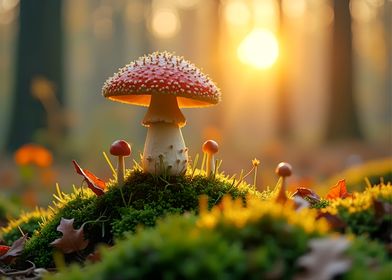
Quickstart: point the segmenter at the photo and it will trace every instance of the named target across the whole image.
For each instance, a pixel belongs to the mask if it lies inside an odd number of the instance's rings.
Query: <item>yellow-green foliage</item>
[[[360,165],[352,167],[336,175],[324,182],[320,188],[326,191],[338,181],[344,178],[346,181],[347,188],[350,192],[355,190],[360,191],[364,190],[367,186],[365,179],[366,178],[370,181],[371,185],[379,184],[383,182],[385,183],[392,182],[392,158],[387,158],[378,160],[370,161]]]
[[[201,213],[197,225],[201,227],[206,227],[212,229],[220,226],[225,227],[225,226],[241,228],[252,223],[257,223],[261,220],[266,219],[273,220],[279,222],[283,221],[291,226],[300,227],[308,234],[320,234],[328,232],[328,224],[323,219],[316,223],[315,222],[317,211],[312,209],[303,209],[302,211],[296,212],[292,207],[284,206],[273,201],[264,201],[260,204],[260,200],[253,197],[248,197],[246,207],[240,200],[233,200],[226,196],[223,200],[219,207],[214,207],[210,212],[205,208]]]
[[[246,208],[241,200],[232,201],[230,197],[225,197],[220,205],[213,207],[211,211],[207,211],[207,201],[201,199],[200,215],[170,216],[159,222],[155,228],[140,230],[133,235],[129,235],[110,249],[102,249],[102,261],[95,264],[89,264],[84,268],[74,265],[54,275],[50,275],[47,279],[209,279],[294,279],[299,270],[295,263],[299,257],[307,253],[309,240],[313,238],[327,236],[329,226],[322,220],[315,222],[317,210],[306,209],[296,213],[292,208],[275,203],[248,198]],[[365,277],[376,279],[389,274],[392,270],[387,266],[385,254],[382,247],[367,240],[353,240],[346,256],[353,260],[349,273],[338,279],[352,279],[361,273]]]
[[[10,219],[7,226],[1,229],[0,233],[4,241],[8,244],[10,244],[16,240],[21,237],[22,233],[27,235],[31,237],[35,231],[40,227],[41,223],[44,223],[50,216],[51,212],[47,210],[39,208],[37,208],[33,211],[29,212],[22,212],[18,219]]]
[[[322,212],[336,215],[342,219],[347,225],[350,231],[356,234],[369,234],[371,237],[385,241],[389,241],[392,230],[390,224],[392,221],[391,215],[385,212],[382,209],[378,210],[377,207],[391,207],[392,201],[392,186],[390,183],[386,184],[383,183],[372,187],[368,187],[362,192],[355,192],[352,197],[341,199],[341,198],[333,200],[330,203],[326,208],[321,209]]]
[[[268,197],[269,192],[259,193],[252,187],[243,182],[228,178],[221,174],[214,176],[207,177],[196,170],[192,171],[183,176],[154,176],[150,174],[146,174],[138,170],[134,170],[128,174],[125,184],[122,188],[111,182],[106,193],[101,196],[96,196],[86,189],[75,189],[72,194],[66,195],[59,190],[56,196],[57,200],[53,209],[53,214],[33,236],[26,244],[23,256],[24,260],[31,260],[38,266],[49,267],[53,266],[53,249],[49,244],[62,235],[56,229],[62,217],[75,220],[74,225],[77,229],[82,224],[88,222],[84,228],[85,236],[90,242],[88,247],[76,256],[72,254],[66,257],[72,261],[91,252],[96,244],[103,243],[113,244],[115,238],[122,238],[126,232],[133,232],[138,225],[153,226],[158,218],[172,213],[197,212],[199,195],[208,195],[210,208],[217,203],[226,194],[243,198],[248,194],[260,199]]]

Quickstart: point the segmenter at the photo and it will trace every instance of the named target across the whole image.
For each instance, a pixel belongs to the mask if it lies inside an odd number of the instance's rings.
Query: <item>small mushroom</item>
[[[216,154],[218,152],[219,146],[217,142],[213,140],[208,140],[206,141],[205,141],[202,147],[203,152],[207,154],[206,165],[206,172],[207,176],[214,172],[215,168],[215,163],[214,154]]]
[[[130,144],[123,140],[118,140],[114,142],[113,142],[110,148],[110,154],[118,157],[117,176],[117,182],[120,186],[124,184],[125,171],[125,167],[124,158],[125,157],[129,156],[131,153],[131,149]]]
[[[161,174],[178,175],[186,171],[188,162],[188,153],[185,149],[185,143],[180,128],[186,125],[186,120],[180,109],[181,108],[205,107],[217,104],[220,100],[221,93],[217,86],[195,66],[181,57],[165,52],[156,52],[147,56],[143,56],[121,69],[105,82],[102,91],[104,97],[114,101],[141,106],[147,106],[148,110],[142,122],[148,129],[144,148],[142,165],[145,173]],[[178,158],[182,161],[179,167],[167,170],[167,166],[175,166]],[[151,160],[147,160],[147,155],[151,156]],[[181,155],[177,152],[182,150]],[[163,154],[163,158],[158,157]]]
[[[292,168],[290,164],[285,162],[280,162],[282,163],[279,163],[275,171],[276,174],[282,178],[282,182],[281,187],[277,196],[276,201],[279,203],[284,204],[288,199],[286,195],[286,177],[287,177],[291,176],[292,172]]]

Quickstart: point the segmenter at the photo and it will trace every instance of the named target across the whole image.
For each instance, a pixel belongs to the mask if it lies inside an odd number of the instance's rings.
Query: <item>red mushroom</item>
[[[205,107],[217,104],[220,100],[220,91],[210,79],[191,63],[182,58],[166,52],[161,53],[157,52],[144,56],[120,69],[116,74],[105,82],[102,92],[105,97],[118,102],[142,106],[150,106],[142,122],[148,129],[143,155],[142,165],[145,172],[157,174],[165,173],[171,175],[179,175],[186,171],[188,163],[188,152],[180,128],[186,125],[186,119],[179,108]]]
[[[202,147],[203,152],[207,154],[206,165],[206,172],[207,176],[214,172],[215,168],[215,163],[214,154],[218,152],[219,147],[217,142],[213,140],[209,140],[205,141]]]
[[[114,142],[113,142],[110,148],[110,154],[118,157],[117,176],[117,183],[120,185],[124,185],[125,169],[124,157],[130,156],[131,152],[131,148],[129,144],[126,141],[122,140],[118,140]]]
[[[288,199],[286,195],[286,177],[287,177],[291,176],[292,172],[292,168],[290,164],[285,162],[280,162],[282,163],[279,163],[275,171],[276,174],[282,178],[282,182],[281,187],[278,194],[276,199],[277,201],[278,202],[284,204],[287,200]]]

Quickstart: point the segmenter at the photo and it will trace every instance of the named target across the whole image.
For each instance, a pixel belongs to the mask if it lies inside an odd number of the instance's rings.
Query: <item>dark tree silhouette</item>
[[[355,102],[353,87],[353,65],[352,60],[353,56],[352,47],[352,42],[351,19],[349,7],[349,1],[343,0],[334,0],[334,20],[331,64],[331,82],[329,112],[326,136],[328,140],[340,140],[359,139],[362,137],[359,125],[357,108]]]
[[[278,112],[277,117],[277,134],[280,140],[285,141],[289,140],[292,135],[290,119],[290,106],[288,86],[287,75],[287,66],[290,65],[286,62],[289,58],[288,53],[288,49],[289,45],[286,41],[286,32],[285,24],[286,26],[285,17],[283,11],[283,7],[282,0],[278,0],[279,14],[279,22],[278,31],[280,46],[280,55],[278,63],[278,91],[277,108]]]
[[[61,11],[61,0],[21,0],[20,5],[19,28],[19,35],[16,56],[16,70],[12,110],[8,137],[6,147],[7,151],[13,151],[23,144],[36,140],[36,135],[38,130],[50,126],[48,114],[54,113],[63,101],[62,62],[62,34]],[[52,126],[55,127],[56,121],[52,121]]]

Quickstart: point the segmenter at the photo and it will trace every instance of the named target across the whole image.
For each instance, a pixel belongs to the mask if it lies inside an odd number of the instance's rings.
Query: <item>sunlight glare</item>
[[[286,15],[291,18],[299,18],[305,14],[306,6],[306,1],[304,0],[298,0],[294,1],[290,0],[283,0],[282,5],[283,11],[285,14]]]
[[[241,1],[235,0],[231,0],[233,1],[228,2],[224,8],[224,15],[228,23],[235,26],[243,26],[249,23],[251,15],[248,7],[247,4]]]
[[[176,35],[180,28],[180,20],[178,15],[175,10],[167,8],[157,8],[153,13],[151,27],[154,35],[160,38],[170,38]]]
[[[261,29],[257,28],[250,32],[240,44],[237,51],[238,56],[240,60],[244,63],[252,66],[259,69],[266,69],[272,66],[276,61],[278,57],[279,53],[279,47],[277,39],[275,35],[270,31],[265,29]]]

